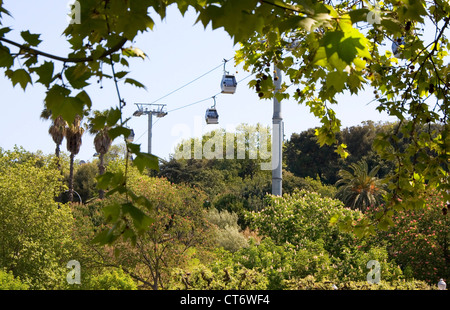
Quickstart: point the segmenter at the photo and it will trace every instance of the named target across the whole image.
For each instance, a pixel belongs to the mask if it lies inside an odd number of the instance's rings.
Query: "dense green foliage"
[[[77,230],[74,238],[84,244],[80,249],[80,262],[84,265],[88,265],[96,273],[94,261],[100,266],[111,266],[121,269],[135,280],[140,287],[158,289],[167,287],[168,274],[174,266],[182,267],[191,257],[195,257],[203,245],[210,242],[210,225],[206,218],[207,212],[203,207],[206,197],[201,191],[192,189],[182,185],[174,185],[161,178],[153,178],[140,174],[136,168],[130,166],[130,185],[135,192],[147,198],[152,203],[152,209],[143,208],[129,211],[137,213],[135,217],[127,216],[126,226],[139,217],[143,223],[133,223],[137,225],[149,225],[149,229],[131,244],[118,240],[113,247],[106,247],[90,244],[99,231],[110,231],[111,223],[120,214],[115,214],[112,205],[124,202],[126,198],[119,194],[109,196],[103,200],[97,199],[83,206],[75,207],[74,213],[77,219]],[[112,171],[120,170],[125,168],[121,162],[111,162],[108,168]],[[148,219],[154,219],[145,223]]]
[[[433,278],[438,278],[442,275],[448,278],[450,275],[450,257],[449,249],[450,231],[448,213],[448,205],[443,199],[442,195],[435,193],[426,199],[426,209],[404,210],[398,211],[393,215],[396,226],[382,234],[379,237],[380,242],[385,242],[389,247],[388,249],[390,254],[402,268],[406,277],[422,280],[427,280]],[[369,208],[368,212],[374,214],[381,211],[379,206],[374,208]]]
[[[0,278],[2,287],[43,289],[65,288],[66,262],[76,259],[81,263],[83,276],[81,287],[85,289],[184,288],[188,289],[327,288],[334,282],[338,288],[426,288],[421,281],[402,282],[404,278],[436,283],[438,277],[448,277],[448,216],[444,205],[449,199],[449,92],[448,37],[450,4],[443,0],[385,0],[376,9],[359,0],[326,1],[204,0],[119,1],[85,0],[81,8],[82,23],[71,23],[63,32],[70,49],[66,58],[37,50],[42,41],[31,29],[20,32],[21,43],[10,40],[11,28],[2,26],[2,15],[11,14],[0,0],[0,66],[11,83],[24,89],[37,83],[45,86],[44,111],[50,112],[52,123],[50,133],[56,144],[57,158],[62,138],[66,138],[70,161],[32,154],[19,150],[0,153]],[[221,27],[241,46],[235,59],[256,76],[249,84],[262,99],[293,99],[307,106],[320,121],[322,126],[293,136],[286,146],[285,197],[265,196],[270,190],[270,171],[261,171],[260,164],[269,158],[250,159],[251,149],[262,141],[250,141],[242,159],[233,160],[205,158],[191,159],[174,158],[150,178],[148,169],[159,170],[158,159],[127,139],[131,131],[122,112],[125,102],[119,90],[122,84],[146,87],[129,76],[129,57],[146,57],[145,52],[131,45],[140,33],[153,29],[154,18],[164,19],[168,5],[176,5],[183,15],[189,8],[198,12],[198,22],[215,29]],[[334,197],[341,170],[361,160],[368,164],[367,172],[380,165],[379,176],[386,184],[384,202],[369,199],[356,210],[348,209]],[[398,122],[379,129],[372,124],[341,131],[341,123],[332,107],[343,94],[360,95],[366,88],[373,88],[377,109],[397,118]],[[76,166],[75,156],[79,150],[85,121],[92,132],[102,132],[100,171],[94,182],[88,166]],[[118,104],[98,112],[85,89],[93,80],[104,80],[116,84]],[[68,184],[70,202],[77,185],[87,202],[98,194],[105,199],[83,204],[65,204],[56,202]],[[104,163],[107,147],[120,136],[126,145],[123,160]],[[378,260],[382,269],[382,284],[361,284],[367,274],[367,260]],[[214,208],[234,218],[227,227],[217,217],[212,225]],[[282,77],[287,78],[275,93],[274,81]],[[398,51],[393,52],[383,46],[398,42]],[[201,141],[187,141],[203,146],[209,141],[203,136]],[[208,155],[225,155],[210,147]],[[66,185],[60,174],[69,175]],[[312,285],[314,278],[322,282]]]
[[[33,288],[56,288],[62,284],[65,278],[65,269],[64,260],[70,261],[72,241],[67,232],[71,230],[73,219],[68,205],[60,204],[54,201],[61,189],[61,184],[56,166],[49,159],[36,157],[22,150],[15,150],[11,152],[0,152],[0,159],[0,267],[13,272],[14,276],[19,278]]]
[[[0,290],[26,290],[30,287],[29,286],[23,283],[19,278],[15,278],[12,272],[6,272],[2,270],[0,270]]]
[[[330,289],[334,283],[339,289],[430,289],[439,277],[448,277],[448,217],[442,195],[434,195],[427,209],[398,211],[393,218],[399,218],[396,226],[385,231],[378,231],[370,237],[359,238],[336,219],[342,218],[354,225],[364,220],[364,215],[376,218],[381,206],[373,206],[363,210],[346,209],[342,202],[332,197],[296,187],[282,197],[264,196],[259,209],[240,209],[243,224],[239,224],[239,214],[230,209],[237,204],[234,200],[221,200],[220,204],[211,204],[209,195],[193,184],[174,184],[161,177],[149,177],[134,166],[126,167],[124,159],[109,161],[106,171],[115,172],[128,168],[130,187],[151,202],[152,208],[143,207],[129,212],[137,212],[134,217],[126,215],[127,224],[139,218],[145,223],[149,218],[149,228],[132,243],[119,238],[112,246],[92,242],[100,232],[108,231],[117,216],[111,205],[124,203],[126,193],[106,193],[106,199],[91,198],[89,203],[69,205],[55,202],[59,191],[64,190],[54,157],[18,150],[1,153],[0,209],[2,234],[1,281],[1,287],[9,289],[70,289],[97,290],[172,289]],[[79,261],[81,268],[81,284],[70,284],[65,280],[69,270],[65,265],[71,260]],[[371,260],[379,261],[381,270],[381,283],[371,284],[365,280],[369,271],[365,265]],[[34,222],[27,222],[23,215],[33,216]],[[317,180],[309,180],[312,187],[323,188],[316,184]],[[63,156],[61,163],[65,166],[68,159]],[[84,165],[77,165],[75,169],[83,171]],[[14,249],[19,249],[21,255],[14,255]],[[32,180],[39,176],[39,186]],[[218,167],[203,170],[221,171]],[[55,189],[46,191],[42,187]],[[240,190],[245,193],[247,186]]]
[[[448,118],[449,68],[447,60],[450,44],[446,34],[450,24],[448,1],[402,0],[387,0],[374,7],[361,0],[322,1],[310,0],[264,1],[254,0],[203,0],[119,1],[85,0],[74,18],[80,18],[81,23],[71,23],[62,31],[70,49],[66,57],[38,50],[42,37],[31,29],[20,32],[21,42],[11,40],[12,27],[0,27],[0,66],[13,86],[19,85],[25,90],[29,85],[40,84],[46,87],[44,110],[49,111],[53,122],[64,121],[69,129],[81,118],[90,114],[87,125],[94,132],[103,132],[103,146],[108,146],[120,136],[127,145],[127,151],[134,154],[134,164],[141,170],[158,168],[157,158],[140,150],[140,145],[126,141],[131,132],[122,111],[127,101],[120,94],[120,85],[127,84],[146,88],[143,84],[130,77],[128,60],[132,57],[145,58],[147,53],[132,45],[139,34],[153,29],[155,18],[165,19],[167,6],[175,5],[183,15],[190,8],[198,14],[197,23],[223,29],[242,47],[236,53],[236,63],[243,63],[244,69],[255,73],[255,78],[249,84],[263,100],[275,97],[279,100],[291,98],[308,107],[322,125],[314,130],[319,146],[329,145],[343,158],[348,157],[347,145],[336,138],[342,124],[333,109],[341,94],[360,95],[367,86],[374,89],[377,109],[397,118],[398,122],[390,132],[376,135],[373,145],[379,156],[393,163],[395,168],[386,178],[390,190],[384,198],[386,208],[395,209],[425,205],[425,185],[443,192],[448,200],[449,178],[448,161],[449,129]],[[116,85],[118,102],[104,111],[96,111],[95,106],[85,88],[94,80],[109,80]],[[135,195],[127,185],[127,174],[106,174],[99,179],[99,195],[108,187],[120,192],[128,192],[126,203],[136,208],[150,205],[141,196]],[[70,140],[71,163],[82,141],[73,142],[74,134],[80,136],[81,130],[66,130],[65,137]],[[332,177],[336,172],[323,170],[318,174],[322,181],[332,182]],[[4,15],[11,15],[4,3],[0,0],[0,26]],[[274,80],[279,80],[283,74],[287,79],[275,93]],[[98,241],[112,244],[117,239],[105,234]],[[145,231],[138,227],[137,231],[127,230],[133,239]],[[72,170],[70,169],[69,200],[73,197]],[[394,43],[398,45],[395,51],[386,50],[385,45]],[[390,214],[385,213],[381,222],[391,222]],[[123,213],[124,204],[116,204],[116,212]],[[124,218],[117,218],[117,227],[124,223]],[[58,154],[61,139],[55,139]],[[402,139],[411,141],[402,148]]]

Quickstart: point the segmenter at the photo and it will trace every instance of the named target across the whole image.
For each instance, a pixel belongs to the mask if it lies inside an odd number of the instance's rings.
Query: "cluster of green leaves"
[[[241,266],[235,268],[229,265],[222,268],[217,266],[213,267],[202,265],[200,265],[193,268],[188,273],[185,269],[177,268],[173,270],[169,288],[175,290],[203,290],[207,289],[212,290],[262,290],[267,289],[268,281],[264,275],[254,270],[245,268]]]
[[[344,159],[334,152],[335,149],[331,146],[325,145],[320,148],[315,133],[315,127],[298,133],[293,133],[285,145],[283,153],[283,158],[287,170],[299,177],[304,177],[319,178],[324,184],[333,185],[339,180],[339,170],[346,169],[352,164],[363,160],[368,163],[370,169],[376,166],[380,166],[377,176],[383,178],[394,170],[394,163],[382,158],[373,150],[372,146],[376,138],[377,134],[388,134],[396,124],[394,123],[375,123],[371,121],[366,121],[361,124],[354,126],[343,128],[335,135],[338,142],[346,145],[349,155]]]
[[[117,238],[112,245],[104,247],[101,243],[95,243],[99,236],[98,232],[109,232],[114,224],[111,218],[115,216],[113,208],[117,205],[124,206],[126,193],[117,192],[102,199],[96,199],[83,206],[78,206],[74,212],[77,219],[74,239],[79,240],[83,245],[78,253],[81,264],[88,266],[92,270],[96,270],[95,266],[109,266],[121,269],[135,280],[141,288],[150,289],[166,289],[169,281],[169,273],[174,266],[183,267],[187,261],[196,257],[198,252],[212,242],[213,238],[212,232],[213,228],[206,219],[207,212],[203,207],[206,196],[199,190],[194,190],[184,185],[175,185],[162,178],[152,178],[142,173],[135,167],[130,167],[129,176],[129,185],[131,190],[147,200],[153,208],[138,205],[134,211],[137,214],[122,213],[123,225],[128,229],[135,229],[141,227],[141,223],[136,223],[136,218],[142,218],[142,222],[149,220],[145,232],[136,235],[136,239],[132,242],[127,242],[126,238],[118,239],[127,236],[117,231],[112,233],[112,238]],[[108,170],[113,173],[126,168],[122,160],[109,162]]]
[[[71,252],[73,242],[69,233],[74,223],[69,205],[56,203],[53,198],[58,195],[63,187],[55,163],[47,158],[32,155],[19,149],[12,151],[0,152],[0,233],[1,237],[0,248],[0,266],[13,273],[15,277],[18,277],[32,289],[47,289],[60,287],[65,279],[66,270],[65,263],[72,259]]]
[[[239,230],[237,214],[206,207],[207,195],[200,190],[186,185],[175,185],[162,178],[147,176],[132,165],[128,174],[130,189],[149,200],[154,208],[138,207],[142,213],[155,221],[150,223],[150,228],[136,238],[135,244],[118,239],[110,246],[102,246],[91,242],[98,232],[110,230],[112,224],[108,218],[112,205],[124,203],[126,193],[116,193],[103,199],[96,199],[86,204],[63,204],[54,202],[55,193],[43,190],[50,187],[57,192],[62,190],[56,163],[50,158],[18,150],[0,153],[0,228],[2,237],[0,263],[8,272],[0,271],[0,287],[23,289],[160,289],[331,289],[333,283],[340,289],[430,289],[426,284],[415,280],[419,279],[434,284],[437,276],[446,277],[446,254],[448,249],[447,208],[440,194],[430,201],[427,210],[397,212],[398,226],[369,238],[359,239],[332,224],[338,215],[356,226],[362,219],[362,211],[346,209],[341,202],[303,190],[282,197],[268,196],[264,208],[257,212],[247,212],[247,223],[258,229],[258,233]],[[65,280],[67,274],[66,263],[74,258],[81,263],[81,285],[68,285]],[[365,265],[371,260],[377,260],[381,266],[381,282],[377,285],[368,284],[365,280],[369,271]],[[108,172],[115,173],[126,168],[124,159],[108,162]],[[382,208],[369,209],[365,215],[375,216]],[[129,215],[123,215],[131,223],[134,219]]]
[[[138,288],[136,283],[131,276],[127,274],[120,268],[111,268],[105,267],[101,268],[97,268],[97,270],[84,268],[82,267],[82,272],[81,283],[77,285],[72,285],[66,284],[64,288],[66,290],[129,290],[137,290]]]
[[[222,248],[216,249],[213,257],[194,265],[173,269],[171,288],[184,289],[241,289],[248,281],[259,278],[261,284],[252,288],[269,289],[332,289],[333,283],[340,289],[431,289],[426,283],[414,281],[415,277],[408,277],[408,283],[404,279],[408,270],[398,264],[396,258],[391,252],[392,240],[381,234],[377,238],[367,239],[358,239],[352,234],[344,232],[328,224],[335,213],[346,213],[352,223],[362,219],[361,212],[345,209],[340,201],[321,197],[315,193],[303,191],[281,197],[270,196],[265,209],[250,214],[252,226],[258,229],[259,239],[249,238],[248,245],[236,251],[228,251]],[[367,264],[371,259],[380,262],[381,282],[377,284],[371,284],[367,282],[368,269]],[[435,278],[420,278],[433,283]],[[311,277],[315,282],[311,282]]]
[[[291,97],[308,106],[313,114],[320,119],[322,126],[315,131],[319,145],[334,144],[341,123],[330,104],[338,104],[337,96],[344,93],[359,94],[366,85],[377,90],[378,109],[398,118],[400,122],[394,134],[380,135],[375,144],[376,150],[383,156],[396,161],[396,173],[389,177],[391,190],[385,199],[391,204],[424,205],[423,194],[425,184],[442,191],[449,198],[448,148],[449,142],[448,112],[449,68],[446,59],[450,45],[445,33],[450,24],[448,0],[437,0],[431,3],[424,0],[388,0],[381,3],[375,23],[370,23],[373,9],[366,7],[364,1],[344,0],[334,3],[330,1],[298,0],[281,1],[275,0],[167,0],[153,1],[137,0],[129,1],[85,0],[80,7],[81,23],[70,24],[63,32],[71,48],[66,58],[37,50],[41,42],[40,35],[28,30],[21,31],[22,42],[15,42],[7,38],[12,29],[5,27],[0,28],[0,66],[14,86],[19,84],[24,90],[29,84],[40,83],[46,87],[45,108],[52,111],[52,118],[62,117],[70,125],[75,118],[85,115],[96,107],[84,88],[95,80],[109,79],[118,86],[123,83],[144,87],[142,83],[128,77],[129,57],[146,58],[146,53],[131,44],[139,33],[153,29],[154,21],[152,15],[164,19],[167,6],[175,4],[183,15],[190,7],[198,12],[198,19],[205,27],[211,22],[213,29],[222,27],[242,46],[235,58],[256,73],[256,80],[250,82],[250,86],[257,88],[261,98],[272,98],[275,88],[273,81],[279,78],[278,70],[299,88],[291,96],[288,84],[283,83],[275,95],[280,100]],[[115,232],[125,233],[125,237],[134,241],[140,233],[144,232],[150,222],[138,210],[138,205],[150,207],[148,202],[128,189],[126,169],[124,173],[106,173],[98,180],[99,188],[125,194],[127,202],[110,207],[110,218],[114,224],[111,232],[103,233],[97,240],[107,245],[117,239],[112,237]],[[118,91],[118,105],[107,110],[108,118],[96,117],[89,120],[96,127],[109,126],[112,140],[122,136],[129,152],[135,154],[134,164],[141,170],[157,168],[157,159],[152,155],[140,151],[140,146],[126,141],[130,133],[122,114],[125,102]],[[124,229],[122,213],[132,216],[138,231]],[[445,124],[438,130],[418,133],[417,127],[438,122]],[[383,43],[400,40],[398,55],[383,49]],[[411,141],[407,148],[398,148],[398,132]],[[335,151],[345,158],[348,154],[345,144],[339,144]],[[10,14],[0,0],[0,26],[2,16]],[[427,42],[428,32],[421,31],[422,26],[436,35]],[[107,74],[103,69],[104,64],[111,67],[112,74]],[[10,46],[20,49],[18,53],[11,51]],[[271,70],[271,64],[275,64],[277,70]]]
[[[426,207],[413,209],[401,210],[396,211],[393,216],[396,225],[376,237],[377,242],[387,242],[388,246],[389,255],[401,265],[406,277],[425,281],[434,284],[436,279],[443,278],[448,278],[450,274],[449,263],[450,258],[449,253],[449,244],[450,236],[448,207],[441,194],[433,191],[431,196],[426,199]],[[372,216],[381,211],[382,207],[370,207],[366,212]]]
[[[374,100],[378,101],[378,110],[398,118],[399,122],[394,132],[378,136],[374,146],[383,158],[393,161],[396,166],[395,174],[389,176],[390,192],[386,198],[390,209],[399,205],[425,205],[421,198],[426,184],[443,192],[448,200],[449,179],[448,162],[449,151],[448,98],[449,88],[447,56],[450,45],[446,34],[450,22],[448,1],[437,1],[430,3],[422,0],[384,1],[376,12],[362,1],[339,1],[335,3],[324,1],[243,1],[236,4],[231,1],[215,1],[202,10],[199,17],[204,24],[211,22],[213,28],[222,27],[243,45],[235,57],[247,69],[256,73],[256,79],[250,82],[262,98],[271,98],[275,95],[277,99],[292,98],[309,107],[312,113],[321,120],[322,127],[315,129],[319,145],[331,145],[336,142],[336,134],[340,129],[340,121],[331,106],[338,103],[339,94],[360,94],[364,88],[373,87],[376,93]],[[276,93],[273,80],[277,79],[278,69],[289,79]],[[405,149],[399,146],[398,132],[411,141]],[[394,42],[399,44],[399,52],[395,54],[382,46]],[[334,149],[344,158],[348,155],[345,144],[340,144]],[[444,126],[419,133],[418,128],[439,123]],[[227,13],[231,11],[239,16],[232,18]],[[216,16],[219,11],[224,14],[218,21]],[[374,14],[378,14],[375,22],[369,19]],[[297,87],[296,91],[290,92],[293,87]],[[277,70],[272,69],[273,64]]]
[[[146,1],[120,1],[86,0],[80,6],[80,23],[70,23],[64,31],[71,52],[64,57],[44,52],[38,49],[42,41],[39,34],[32,33],[32,29],[20,32],[23,42],[15,42],[7,38],[12,29],[8,27],[1,27],[1,15],[11,15],[0,0],[0,67],[5,70],[5,74],[11,81],[13,86],[18,84],[25,90],[28,85],[35,83],[41,84],[47,88],[44,100],[44,109],[51,111],[52,120],[61,117],[70,125],[78,117],[83,117],[92,113],[93,117],[87,120],[89,128],[98,131],[107,127],[112,142],[121,136],[127,144],[128,151],[134,154],[134,164],[140,169],[157,169],[157,157],[140,151],[140,146],[126,141],[132,131],[126,126],[127,120],[123,119],[122,112],[125,101],[118,90],[118,105],[100,113],[96,113],[95,106],[85,88],[95,80],[99,83],[108,78],[118,87],[121,83],[133,85],[137,87],[146,87],[128,76],[129,59],[133,57],[146,58],[145,53],[135,46],[128,46],[138,34],[152,29],[154,22],[148,13],[150,8],[154,9],[154,15],[164,18],[166,7],[177,1],[158,1],[150,3]],[[138,212],[135,205],[144,205],[151,207],[143,198],[135,195],[126,186],[127,174],[106,174],[98,182],[101,189],[107,189],[127,194],[127,202],[121,205],[112,206],[110,211],[117,215],[122,212],[132,216],[137,227],[137,234],[132,230],[121,230],[119,218],[113,216],[117,229],[124,233],[126,238],[135,239],[137,235],[148,227],[149,221]],[[111,233],[102,233],[97,240],[104,244],[114,242]],[[106,73],[103,64],[111,68],[112,74]],[[10,48],[11,46],[20,50],[17,54]],[[117,71],[117,66],[124,68]],[[15,68],[20,63],[20,68]]]
[[[318,281],[315,277],[310,275],[302,279],[295,279],[287,280],[286,283],[288,289],[297,290],[368,290],[427,290],[436,289],[425,282],[418,280],[405,281],[404,279],[391,281],[392,282],[383,281],[376,285],[371,284],[366,281],[347,281],[340,283],[334,287],[332,281]]]
[[[7,272],[1,269],[0,270],[0,290],[26,290],[30,287],[28,285],[22,282],[19,278],[15,278],[12,272]]]
[[[209,222],[217,227],[214,238],[216,247],[221,247],[229,251],[234,252],[248,245],[247,240],[241,232],[241,228],[238,223],[238,216],[236,213],[225,210],[219,211],[215,208],[210,208],[207,218]]]
[[[354,242],[352,234],[343,233],[335,226],[329,225],[333,218],[338,214],[343,218],[353,221],[355,221],[363,216],[360,212],[343,208],[343,203],[338,200],[330,198],[325,198],[316,193],[311,193],[304,190],[300,190],[288,195],[287,194],[282,197],[268,196],[265,208],[259,212],[251,212],[247,214],[247,217],[252,224],[252,227],[256,229],[262,234],[270,237],[278,243],[288,242],[294,244],[300,244],[305,240],[309,240],[316,241],[320,239],[324,240],[327,248],[333,253],[335,248],[337,252],[342,244],[347,244]]]

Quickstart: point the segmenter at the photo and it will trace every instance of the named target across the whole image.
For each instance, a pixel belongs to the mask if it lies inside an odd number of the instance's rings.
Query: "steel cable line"
[[[222,94],[222,92],[219,92],[214,95],[197,101],[180,107],[173,109],[169,111],[167,111],[168,113],[171,112],[178,110],[194,105],[205,101],[210,100],[210,99]],[[239,85],[239,83],[253,75],[255,74],[253,73],[249,75],[242,79],[237,82]]]
[[[157,99],[150,103],[151,104],[153,104],[159,101],[164,98],[165,98],[178,91],[189,85],[203,77],[221,67],[222,67],[222,64],[218,66],[205,73],[198,77],[194,79],[180,87],[161,97]],[[232,58],[229,59],[224,61],[226,62],[230,61]]]
[[[212,96],[202,99],[186,105],[167,111],[167,113],[175,111],[189,107],[206,101],[217,96],[222,94],[222,92],[220,92]],[[238,81],[237,82],[238,84],[243,81],[255,74],[253,73],[252,73]],[[140,140],[148,131],[147,129],[139,138],[134,141],[136,141]],[[152,124],[154,125],[161,119],[159,118]],[[216,66],[216,68],[210,71],[210,72],[218,68]],[[187,84],[185,85],[187,85],[191,83],[191,82]],[[174,90],[172,93],[175,92]],[[165,97],[168,96],[167,94]],[[203,77],[205,75],[204,73]]]

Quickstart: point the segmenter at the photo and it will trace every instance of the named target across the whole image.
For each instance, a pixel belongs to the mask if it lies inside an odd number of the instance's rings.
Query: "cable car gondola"
[[[235,76],[228,73],[225,69],[225,67],[227,60],[224,59],[224,74],[222,78],[221,85],[222,94],[223,93],[234,94],[236,90],[237,84]]]
[[[236,90],[237,84],[236,80],[234,75],[226,74],[224,74],[222,79],[221,86],[222,93],[234,94]]]
[[[215,106],[216,106],[215,96],[214,98],[213,96],[214,101],[214,105],[210,108],[207,109],[205,115],[205,119],[207,124],[218,124],[218,120],[219,116]]]
[[[212,108],[207,109],[205,116],[206,123],[209,124],[218,124],[218,120],[219,116],[217,111],[215,108],[211,107]]]
[[[391,47],[392,49],[392,51],[395,57],[397,58],[401,56],[399,49],[400,46],[405,44],[404,38],[402,35],[402,37],[397,39],[394,41],[393,42]]]

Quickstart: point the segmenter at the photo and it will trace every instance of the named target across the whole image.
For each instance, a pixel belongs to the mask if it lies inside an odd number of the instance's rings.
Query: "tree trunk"
[[[71,153],[70,158],[70,166],[69,183],[69,202],[73,202],[73,196],[74,186],[73,181],[74,163],[74,158],[75,154],[73,153]]]
[[[55,155],[59,161],[60,155],[60,144],[57,144],[56,147],[55,151]]]
[[[102,175],[105,173],[104,160],[104,153],[100,153],[99,158],[99,166],[98,164],[99,170],[99,174]],[[104,198],[104,191],[105,190],[101,189],[99,191],[99,198],[102,199]]]
[[[57,162],[57,169],[59,170],[61,179],[63,178],[63,175],[61,167],[60,156],[60,144],[56,144],[55,154]],[[55,199],[56,202],[61,202],[62,200],[62,196],[63,192],[62,187],[62,182],[60,186],[60,191],[59,195]]]

